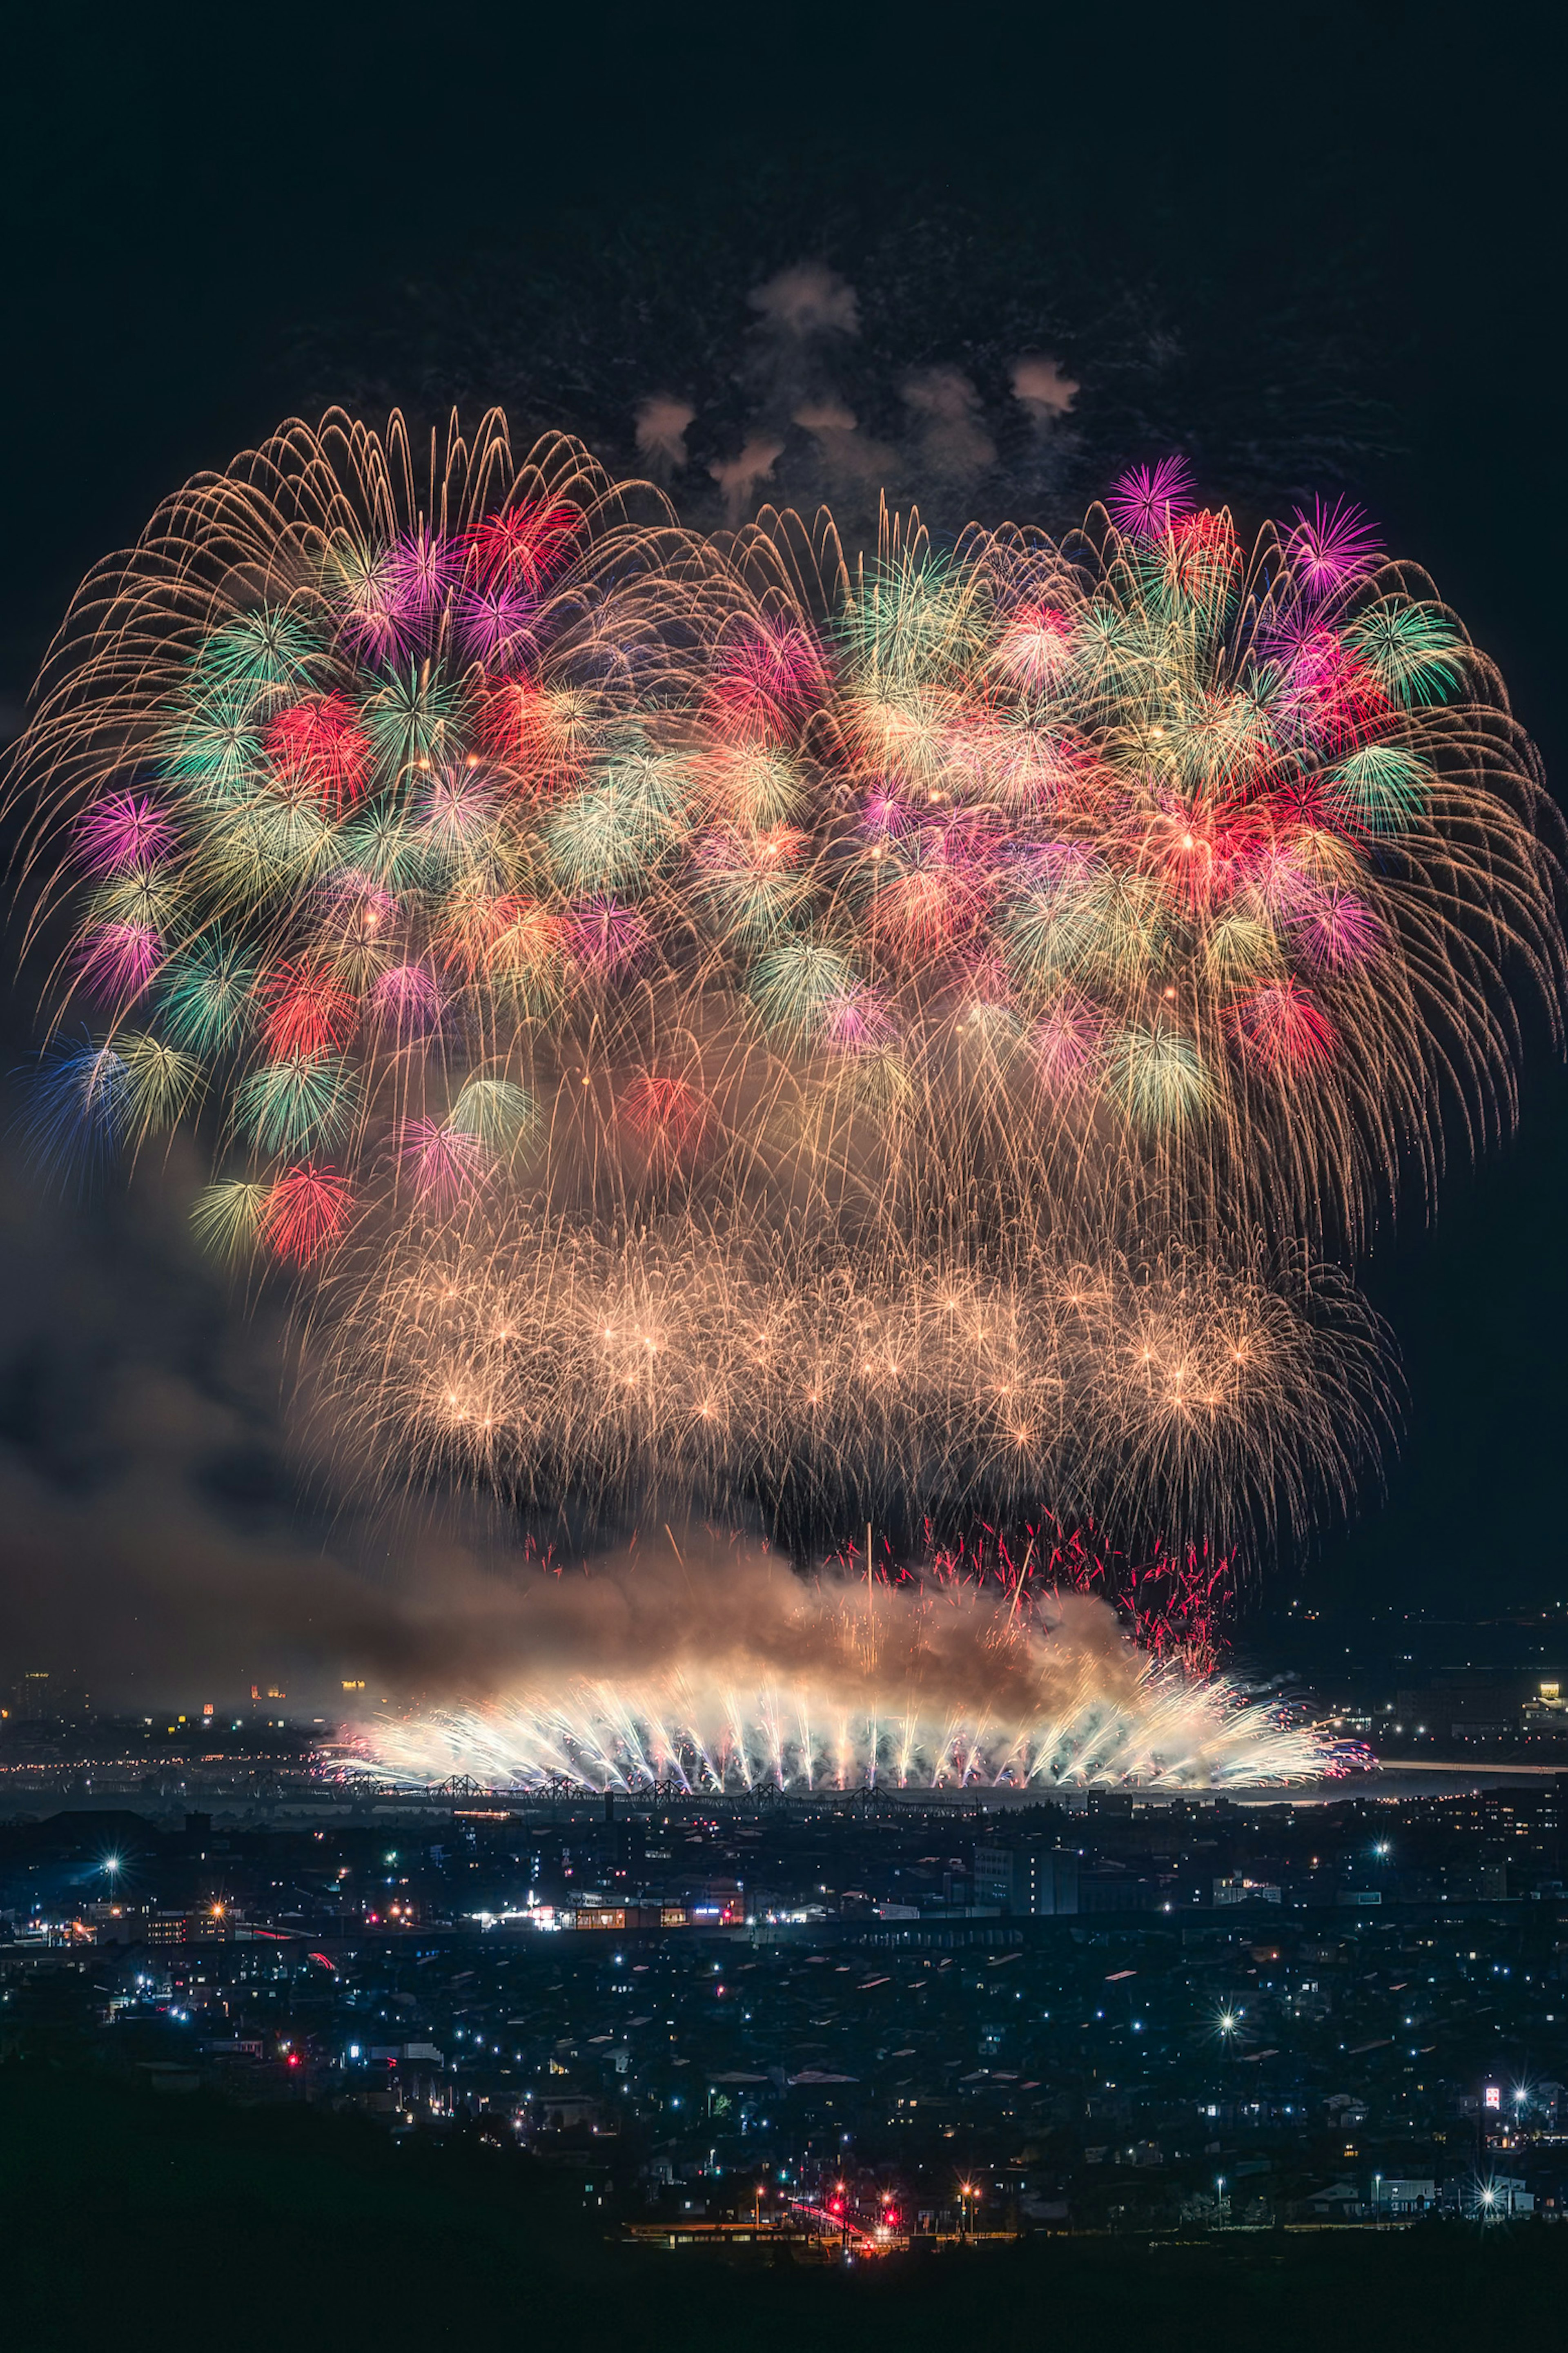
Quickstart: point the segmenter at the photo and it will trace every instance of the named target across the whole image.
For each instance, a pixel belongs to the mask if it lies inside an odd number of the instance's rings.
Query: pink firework
[[[465,589],[457,601],[456,626],[460,649],[467,659],[489,663],[502,661],[526,648],[530,625],[538,607],[532,594],[500,578]]]
[[[406,627],[425,624],[438,612],[462,569],[461,553],[444,534],[423,528],[403,535],[395,545],[386,572],[390,610],[396,622]]]
[[[429,1030],[439,1019],[442,1001],[435,977],[424,965],[405,963],[390,968],[379,976],[372,994],[372,1007],[377,1018],[403,1032],[415,1035]]]
[[[650,934],[646,919],[608,894],[595,894],[574,906],[563,925],[568,945],[580,962],[606,973],[623,970],[634,964],[648,944]]]
[[[866,831],[874,837],[888,839],[902,835],[912,822],[905,805],[891,786],[880,785],[868,795],[862,807],[862,823]]]
[[[444,1125],[426,1117],[407,1121],[402,1131],[400,1155],[405,1168],[412,1177],[420,1201],[445,1213],[471,1194],[489,1169],[489,1156],[481,1139],[467,1132]]]
[[[1346,751],[1361,744],[1389,712],[1388,696],[1356,651],[1328,628],[1314,628],[1302,638],[1293,651],[1288,669],[1286,707],[1302,735],[1333,752]]]
[[[76,961],[80,982],[95,994],[109,1000],[124,1001],[144,991],[162,961],[163,948],[159,934],[149,925],[114,921],[99,926],[85,935]]]
[[[1120,476],[1105,501],[1113,524],[1126,535],[1145,539],[1160,539],[1173,524],[1192,512],[1195,498],[1194,477],[1187,459],[1178,454],[1161,459],[1152,468],[1136,467]]]
[[[321,902],[330,923],[350,939],[363,945],[384,942],[398,922],[398,901],[384,887],[358,870],[352,869],[333,877],[322,887]]]
[[[1070,996],[1061,1000],[1032,1026],[1029,1040],[1042,1082],[1053,1093],[1067,1093],[1083,1085],[1092,1073],[1100,1055],[1102,1023],[1094,1008],[1083,999]]]
[[[1287,543],[1287,555],[1304,590],[1316,600],[1327,597],[1363,577],[1374,567],[1380,548],[1377,537],[1363,510],[1342,498],[1330,505],[1315,497],[1310,515],[1301,509],[1296,509],[1296,527]]]
[[[894,1036],[894,1025],[879,994],[863,984],[858,983],[829,1001],[822,1013],[822,1042],[831,1050],[850,1055],[872,1052],[889,1044]]]
[[[1372,962],[1384,943],[1383,929],[1372,909],[1349,892],[1324,892],[1300,921],[1296,934],[1304,952],[1318,965],[1350,968]]]
[[[109,795],[88,808],[78,822],[77,833],[84,864],[92,871],[105,873],[153,864],[169,851],[175,835],[168,818],[148,797],[132,791]]]

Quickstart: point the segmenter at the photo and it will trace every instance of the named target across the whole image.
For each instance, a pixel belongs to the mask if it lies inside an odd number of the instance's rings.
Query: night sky
[[[1004,442],[984,494],[1025,521],[1095,495],[1119,467],[1182,445],[1206,494],[1250,518],[1315,486],[1360,499],[1396,550],[1423,563],[1501,670],[1553,778],[1561,775],[1561,343],[1548,73],[1525,12],[1365,5],[1306,11],[1090,12],[1030,8],[742,11],[273,11],[39,12],[10,44],[11,100],[1,154],[6,287],[0,702],[14,733],[42,649],[81,572],[186,476],[337,398],[376,417],[394,399],[424,422],[504,399],[515,427],[562,424],[629,468],[631,408],[648,392],[689,388],[714,451],[732,445],[767,398],[749,291],[792,262],[817,262],[856,287],[863,324],[842,380],[942,521],[896,385],[910,369],[958,365],[990,400],[1010,352],[1052,351],[1081,384],[1070,449],[1048,480]],[[286,1420],[271,1312],[247,1321],[193,1257],[183,1222],[194,1171],[178,1160],[89,1201],[40,1187],[12,1140],[0,1166],[0,1676],[41,1663],[110,1694],[323,1666],[398,1628],[487,1589],[485,1529],[423,1529],[348,1502]],[[1277,1613],[1295,1592],[1354,1631],[1392,1609],[1478,1617],[1558,1599],[1568,1264],[1562,1214],[1568,1092],[1548,1040],[1525,1071],[1521,1134],[1476,1173],[1453,1166],[1436,1225],[1383,1237],[1362,1278],[1400,1339],[1410,1393],[1408,1438],[1387,1492],[1305,1564],[1258,1567],[1253,1650],[1282,1666],[1295,1639]],[[24,976],[5,1009],[7,1063],[22,1063],[33,1034],[35,987]]]

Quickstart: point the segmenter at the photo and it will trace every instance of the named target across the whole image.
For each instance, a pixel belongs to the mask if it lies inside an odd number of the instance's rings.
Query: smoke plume
[[[1234,1685],[1150,1663],[1103,1602],[1081,1594],[1054,1594],[1026,1611],[1008,1593],[961,1584],[879,1586],[835,1575],[806,1581],[765,1554],[715,1546],[668,1557],[624,1558],[593,1577],[536,1580],[452,1704],[402,1720],[381,1719],[363,1733],[363,1754],[387,1779],[442,1778],[458,1770],[497,1786],[684,1787],[689,1788],[946,1784],[1048,1786],[1093,1780],[1164,1787],[1302,1778],[1324,1769],[1322,1745],[1267,1705],[1245,1704]]]

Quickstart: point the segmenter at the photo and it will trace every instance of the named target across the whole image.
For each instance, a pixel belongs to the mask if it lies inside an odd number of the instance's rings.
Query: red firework
[[[322,969],[300,962],[281,965],[263,978],[258,993],[263,1012],[262,1039],[272,1059],[296,1056],[310,1060],[331,1050],[341,1050],[353,1036],[359,1019],[357,998]]]
[[[721,734],[739,741],[766,742],[778,739],[800,723],[826,687],[829,676],[823,654],[814,636],[801,625],[756,625],[731,638],[721,652],[709,692],[708,717]]]
[[[1092,1520],[1065,1525],[1047,1514],[1039,1524],[1009,1534],[984,1524],[950,1546],[937,1546],[928,1524],[922,1575],[942,1582],[1001,1586],[1026,1606],[1037,1606],[1062,1590],[1093,1595],[1110,1605],[1141,1648],[1203,1672],[1212,1670],[1218,1655],[1221,1622],[1235,1590],[1237,1557],[1203,1539],[1170,1550],[1159,1540],[1146,1556],[1135,1558],[1113,1546]]]
[[[306,1164],[291,1168],[270,1188],[262,1216],[262,1235],[275,1253],[303,1267],[343,1234],[353,1204],[349,1186],[334,1169]]]
[[[552,503],[522,502],[485,519],[473,532],[470,542],[478,575],[489,586],[503,581],[508,586],[535,591],[565,562],[584,518],[581,510],[568,501]]]
[[[371,746],[355,723],[354,706],[345,694],[334,692],[286,704],[268,720],[263,739],[267,754],[279,778],[291,787],[307,789],[336,816],[357,803],[366,791],[372,763]]]
[[[1251,1057],[1273,1076],[1288,1075],[1294,1071],[1321,1067],[1331,1060],[1337,1037],[1332,1024],[1319,1008],[1309,991],[1297,982],[1288,979],[1266,984],[1251,992],[1235,1007],[1232,1018],[1237,1034]]]
[[[674,1162],[689,1159],[700,1149],[710,1113],[710,1105],[703,1095],[678,1077],[644,1072],[632,1079],[622,1098],[621,1108],[626,1124],[651,1155]]]

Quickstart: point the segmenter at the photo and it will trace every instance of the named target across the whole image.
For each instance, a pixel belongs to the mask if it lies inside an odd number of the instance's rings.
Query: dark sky
[[[37,11],[11,43],[0,236],[9,356],[0,382],[0,695],[14,712],[78,575],[184,478],[331,397],[398,400],[418,413],[492,396],[586,432],[616,459],[631,396],[680,375],[731,384],[751,286],[789,260],[820,259],[855,280],[868,321],[864,368],[953,361],[981,382],[1005,349],[1062,349],[1082,380],[1083,464],[1145,458],[1160,434],[1194,449],[1206,491],[1250,504],[1319,479],[1363,498],[1396,547],[1424,562],[1502,670],[1553,775],[1562,771],[1560,202],[1551,171],[1550,66],[1531,12],[1362,4],[1310,10],[687,9]],[[482,1588],[488,1536],[366,1521],[285,1425],[275,1326],[245,1320],[194,1264],[184,1237],[178,1166],[92,1204],[47,1198],[8,1148],[0,1170],[0,1679],[37,1663],[137,1691],[337,1666],[357,1646],[392,1660],[409,1621]],[[1400,1335],[1411,1392],[1410,1433],[1388,1494],[1307,1567],[1317,1604],[1354,1617],[1425,1604],[1474,1613],[1557,1599],[1568,1276],[1562,1204],[1568,1093],[1549,1051],[1527,1073],[1521,1135],[1477,1176],[1456,1167],[1435,1229],[1384,1238],[1363,1278]],[[24,985],[7,1011],[8,1060],[26,1050],[32,1007]]]

